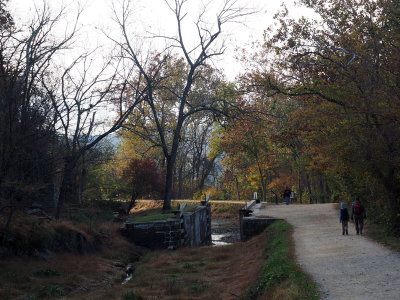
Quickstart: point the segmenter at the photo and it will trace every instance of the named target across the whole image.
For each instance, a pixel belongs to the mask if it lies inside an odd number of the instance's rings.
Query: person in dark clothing
[[[289,206],[290,201],[291,191],[287,186],[286,189],[284,191],[283,196],[287,206],[288,204]]]
[[[342,234],[345,235],[345,234],[348,235],[348,227],[349,215],[348,210],[344,202],[341,203],[340,212],[340,221],[342,224]]]
[[[366,213],[365,208],[361,202],[360,201],[358,197],[356,197],[355,200],[352,205],[351,217],[352,221],[354,218],[355,227],[357,236],[359,234],[363,235],[362,234],[364,222],[364,219],[366,219]]]

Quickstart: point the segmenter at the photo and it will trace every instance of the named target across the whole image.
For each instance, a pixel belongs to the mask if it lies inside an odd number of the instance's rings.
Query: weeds
[[[123,297],[124,300],[144,300],[144,298],[135,294],[134,291],[130,291],[126,293],[125,294]]]
[[[384,227],[384,226],[372,223],[368,223],[366,230],[367,235],[374,239],[375,240],[397,251],[400,251],[400,238],[394,236],[392,232],[388,232],[387,228]]]
[[[202,281],[197,281],[199,282],[194,282],[190,285],[190,289],[193,293],[197,294],[201,294],[202,293],[206,290],[208,286],[207,283],[206,283]]]
[[[60,297],[65,295],[65,292],[64,287],[63,287],[59,285],[50,285],[52,284],[45,286],[41,288],[40,295],[43,297]]]
[[[34,274],[33,275],[37,277],[52,277],[61,275],[55,270],[50,268],[49,268],[48,268],[34,272]]]
[[[176,295],[180,293],[182,288],[182,281],[178,276],[174,276],[169,280],[166,292],[167,295]]]

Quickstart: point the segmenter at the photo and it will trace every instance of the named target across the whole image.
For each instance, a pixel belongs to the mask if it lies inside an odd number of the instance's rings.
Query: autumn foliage
[[[128,165],[123,171],[122,177],[126,184],[128,189],[131,195],[131,206],[134,206],[135,201],[138,197],[153,198],[158,199],[160,195],[163,190],[162,175],[158,167],[154,162],[149,159],[139,159],[135,158],[130,161]]]
[[[374,213],[373,218],[400,233],[400,128],[399,124],[400,106],[400,29],[400,6],[398,1],[329,1],[305,0],[300,2],[316,12],[315,20],[303,18],[291,19],[285,9],[277,15],[278,25],[266,31],[264,43],[260,45],[258,53],[249,59],[252,66],[243,78],[243,84],[252,94],[271,102],[279,95],[287,99],[293,99],[296,103],[292,110],[287,110],[285,127],[279,134],[283,146],[292,156],[292,174],[297,167],[300,187],[303,182],[311,200],[321,199],[322,195],[330,195],[330,200],[351,202],[357,194]]]

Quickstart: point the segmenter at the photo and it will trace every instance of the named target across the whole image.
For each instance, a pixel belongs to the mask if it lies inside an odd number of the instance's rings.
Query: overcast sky
[[[259,11],[251,16],[244,17],[242,24],[229,24],[223,29],[228,46],[223,57],[216,61],[216,66],[223,69],[228,79],[232,79],[241,71],[241,67],[240,63],[236,62],[234,57],[236,48],[246,48],[251,51],[251,42],[262,40],[263,31],[274,22],[273,17],[283,2],[285,2],[291,14],[297,17],[310,15],[310,11],[294,6],[292,0],[281,1],[277,0],[238,0],[239,4]],[[101,28],[112,32],[112,29],[115,24],[112,21],[112,5],[119,6],[120,0],[88,0],[84,1],[70,0],[52,0],[49,3],[55,10],[63,3],[69,4],[72,12],[78,3],[83,3],[85,10],[81,20],[85,27],[81,36],[82,40],[92,44],[100,43],[107,43],[98,28]],[[135,12],[132,28],[139,32],[145,28],[155,33],[164,33],[173,32],[176,27],[173,17],[164,0],[134,0]],[[42,3],[42,0],[10,0],[10,8],[15,18],[22,21],[26,20],[27,15],[31,14],[34,3]],[[199,5],[206,0],[189,0],[187,4],[188,11],[194,15],[198,10]],[[193,29],[186,32],[186,39],[190,41],[192,33]],[[222,2],[222,0],[212,0],[212,5],[217,4]]]

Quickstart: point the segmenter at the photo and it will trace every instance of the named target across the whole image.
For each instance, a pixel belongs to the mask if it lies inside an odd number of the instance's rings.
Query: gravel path
[[[349,235],[344,237],[341,233],[341,225],[339,221],[339,213],[334,204],[294,205],[269,205],[261,204],[255,209],[254,214],[261,216],[267,216],[285,219],[294,226],[295,252],[300,266],[306,271],[319,283],[324,294],[323,299],[371,299],[375,300],[382,299],[400,299],[400,255],[365,237],[356,235],[353,224],[349,222]]]

